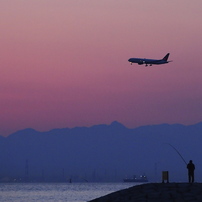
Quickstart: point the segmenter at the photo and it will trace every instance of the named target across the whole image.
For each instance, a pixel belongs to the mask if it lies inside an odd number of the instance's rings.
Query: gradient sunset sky
[[[91,126],[97,124],[109,124],[115,120],[130,128],[151,124],[170,123],[193,124],[202,121],[202,66],[201,62],[202,54],[202,0],[179,0],[175,1],[149,0],[65,0],[0,0],[0,7],[0,91],[0,134],[5,136],[25,128],[33,128],[40,131],[44,131],[56,128],[83,126]],[[163,65],[148,67],[128,63],[129,57],[141,57],[159,59],[163,58],[170,51],[170,58],[173,62]]]

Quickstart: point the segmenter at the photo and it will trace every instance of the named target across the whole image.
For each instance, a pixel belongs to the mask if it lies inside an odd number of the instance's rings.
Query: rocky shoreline
[[[99,198],[89,201],[92,202],[131,202],[135,201],[150,202],[150,201],[155,202],[161,201],[162,202],[172,201],[173,202],[181,202],[188,201],[186,202],[198,201],[202,201],[202,183],[195,183],[191,184],[187,183],[147,183],[149,184],[145,184],[139,185],[115,192]]]

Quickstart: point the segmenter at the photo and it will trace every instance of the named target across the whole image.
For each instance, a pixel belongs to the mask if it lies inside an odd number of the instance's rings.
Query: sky
[[[98,124],[109,124],[116,120],[130,128],[146,125],[166,123],[172,124],[177,123],[188,125],[202,121],[202,95],[201,91],[202,81],[201,77],[202,69],[200,60],[202,43],[202,28],[201,24],[202,14],[201,10],[202,0],[180,0],[176,1],[148,0],[104,0],[100,1],[94,0],[21,0],[0,0],[0,107],[0,135],[6,136],[18,130],[26,128],[33,128],[40,131],[46,131],[55,128],[60,128],[82,126],[90,126]],[[136,64],[130,65],[128,59],[132,57],[159,59],[163,58],[169,51],[171,63],[149,67],[141,66]]]

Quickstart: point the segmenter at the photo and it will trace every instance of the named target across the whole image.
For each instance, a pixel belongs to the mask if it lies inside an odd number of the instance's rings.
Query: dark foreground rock
[[[176,202],[181,202],[188,201],[186,202],[198,201],[202,202],[202,183],[195,183],[191,184],[187,183],[147,183],[149,184],[144,184],[135,186],[130,188],[115,192],[99,198],[89,201],[92,202],[132,202],[136,201],[149,202],[159,202],[157,201],[165,202],[169,201]]]

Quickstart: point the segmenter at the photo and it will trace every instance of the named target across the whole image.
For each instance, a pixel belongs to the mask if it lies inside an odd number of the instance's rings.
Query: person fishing
[[[194,174],[195,166],[192,161],[191,159],[187,165],[188,173],[188,177],[189,183],[193,183],[194,181]]]
[[[168,145],[170,145],[178,154],[186,165],[186,166],[188,170],[188,179],[189,183],[193,183],[194,181],[194,175],[195,165],[194,165],[192,160],[190,160],[188,164],[187,164],[185,160],[178,150],[172,145],[168,143]]]

